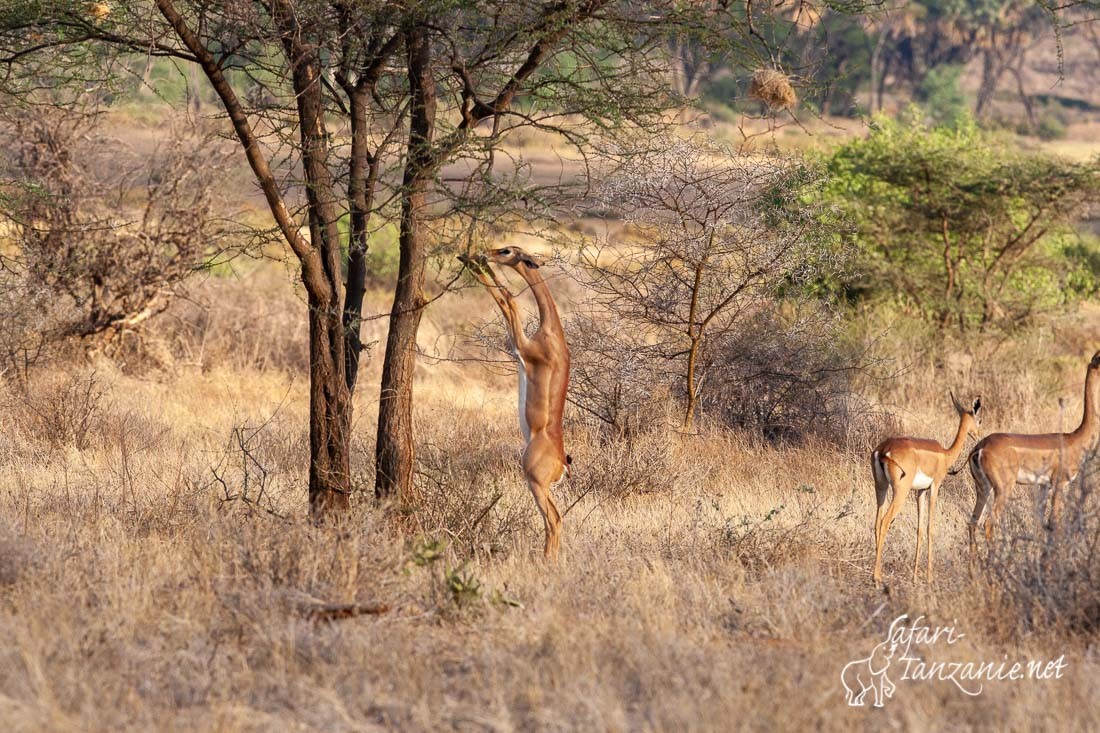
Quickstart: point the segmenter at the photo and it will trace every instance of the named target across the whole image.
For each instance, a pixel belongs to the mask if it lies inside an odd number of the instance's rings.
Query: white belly
[[[520,428],[526,445],[530,440],[530,428],[526,416],[527,386],[527,378],[524,361],[517,350],[512,351],[518,363],[518,412]]]
[[[933,481],[932,477],[928,476],[918,469],[912,483],[912,488],[916,490],[922,490],[930,488]]]
[[[1049,475],[1042,473],[1035,473],[1024,469],[1020,469],[1017,476],[1017,483],[1034,485],[1046,483],[1050,481]]]

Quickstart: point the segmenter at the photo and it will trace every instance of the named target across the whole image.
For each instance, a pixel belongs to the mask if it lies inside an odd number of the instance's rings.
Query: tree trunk
[[[698,353],[700,344],[699,339],[693,337],[690,346],[686,371],[686,402],[682,428],[686,432],[692,428],[694,420],[697,401],[697,388],[695,374],[697,366]]]
[[[310,346],[310,440],[311,456],[309,486],[311,516],[319,518],[330,511],[349,507],[351,402],[345,371],[345,346],[341,292],[339,211],[332,177],[328,165],[328,134],[325,126],[319,50],[294,35],[289,48],[294,71],[293,82],[297,97],[303,169],[305,174],[311,244],[319,251],[324,285],[319,295],[311,293],[309,298]]]
[[[882,98],[882,90],[881,80],[885,74],[882,62],[882,54],[886,39],[886,35],[884,29],[879,29],[878,35],[872,48],[869,65],[870,76],[869,85],[869,111],[872,115],[881,110]]]
[[[697,264],[695,268],[689,309],[687,334],[690,343],[685,375],[686,387],[686,403],[683,424],[684,432],[692,428],[697,400],[696,370],[700,346],[703,338],[704,325],[699,323],[699,299],[702,292],[703,274],[706,263],[705,259]],[[708,245],[713,246],[715,234],[711,233]]]
[[[882,112],[884,105],[884,100],[887,75],[890,69],[891,63],[888,56],[881,64],[877,81],[876,98],[876,112]]]
[[[188,87],[187,91],[189,108],[192,115],[197,118],[201,114],[202,106],[200,78],[201,71],[197,64],[190,64],[188,72]]]
[[[1012,70],[1016,83],[1018,95],[1025,109],[1030,127],[1034,132],[1038,127],[1038,122],[1034,107],[1033,100],[1027,92],[1023,80],[1022,69],[1024,61],[1022,56],[1016,67],[1015,66]]]
[[[991,46],[983,51],[982,62],[982,76],[976,99],[975,116],[979,118],[984,117],[995,92],[999,74],[995,57],[996,53],[995,47]]]
[[[319,518],[332,511],[345,510],[349,507],[350,477],[350,434],[351,402],[343,371],[343,332],[339,310],[319,305],[310,297],[309,308],[310,346],[310,445],[309,500],[311,517]]]
[[[348,192],[350,207],[350,223],[343,323],[345,334],[345,375],[349,392],[354,392],[359,368],[360,356],[363,347],[361,340],[362,310],[366,284],[366,264],[368,237],[367,229],[377,176],[377,167],[368,150],[369,127],[366,89],[357,88],[350,91],[352,134]]]
[[[399,271],[391,314],[380,390],[376,456],[376,494],[379,498],[411,496],[415,451],[412,422],[413,380],[416,362],[416,338],[425,301],[423,291],[429,234],[426,221],[429,186],[433,169],[432,139],[434,131],[435,93],[427,31],[422,27],[413,27],[406,34],[411,103],[408,151],[403,178],[404,193],[402,206]]]
[[[286,207],[277,182],[235,91],[226,79],[222,68],[198,35],[188,25],[171,0],[156,0],[157,7],[190,52],[195,55],[228,115],[274,218],[302,267],[301,276],[309,297],[310,347],[310,461],[309,484],[310,514],[316,518],[330,510],[344,509],[349,505],[350,477],[349,444],[351,417],[351,401],[344,374],[344,348],[339,271],[340,242],[337,209],[328,162],[327,136],[320,79],[319,50],[303,42],[298,29],[294,27],[294,14],[284,1],[276,4],[278,19],[286,34],[286,48],[294,73],[293,81],[297,98],[311,237],[307,243]]]

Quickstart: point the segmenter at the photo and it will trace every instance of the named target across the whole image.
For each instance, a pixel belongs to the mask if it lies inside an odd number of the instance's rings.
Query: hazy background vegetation
[[[871,585],[873,488],[867,457],[875,442],[895,433],[949,439],[957,427],[947,391],[985,404],[984,431],[1053,431],[1077,424],[1086,361],[1100,346],[1100,41],[1091,3],[1056,12],[1037,2],[932,2],[866,7],[795,5],[717,38],[696,28],[660,38],[647,81],[675,100],[647,128],[604,117],[583,157],[554,130],[519,128],[494,143],[512,192],[468,228],[470,162],[440,167],[415,374],[413,490],[398,501],[374,501],[377,393],[400,259],[401,207],[382,205],[369,230],[360,374],[349,431],[352,510],[324,527],[308,521],[310,325],[296,258],[281,239],[207,80],[182,61],[76,43],[37,53],[29,79],[47,79],[49,67],[110,67],[110,82],[11,90],[0,119],[0,410],[0,670],[0,723],[13,730],[718,729],[937,727],[1096,730],[1100,612],[1100,523],[1091,462],[1069,497],[1075,533],[1052,550],[1033,497],[1020,490],[1001,538],[968,571],[964,537],[973,495],[965,471],[945,484],[937,518],[935,583],[910,583],[916,511],[904,511],[887,541],[885,587]],[[562,563],[545,566],[537,556],[541,526],[520,474],[514,371],[492,301],[459,272],[457,252],[511,243],[534,250],[563,311],[574,363],[565,427],[574,476],[557,490],[566,513]],[[1068,675],[1056,682],[994,683],[970,699],[949,683],[902,683],[883,711],[846,708],[838,674],[904,612],[961,628],[967,661],[1067,657]],[[283,107],[269,66],[227,65],[253,116]],[[49,2],[0,7],[4,68],[28,69],[11,49],[37,43],[25,21]],[[290,128],[266,149],[295,208],[305,202]],[[601,56],[563,53],[554,75],[588,74]],[[371,606],[383,613],[325,621],[317,610],[333,604]],[[779,92],[761,92],[759,70],[781,71]],[[351,133],[331,115],[335,148]],[[534,94],[516,102],[523,111],[545,109]],[[339,231],[346,250],[353,224],[343,211]]]

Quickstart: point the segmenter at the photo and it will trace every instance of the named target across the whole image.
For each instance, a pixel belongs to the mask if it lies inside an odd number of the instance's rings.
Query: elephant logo
[[[867,694],[870,690],[874,695],[873,706],[882,708],[884,704],[884,699],[892,697],[896,687],[886,674],[898,645],[889,637],[876,645],[868,657],[850,662],[842,669],[841,680],[846,692],[846,701],[849,706],[864,706]]]

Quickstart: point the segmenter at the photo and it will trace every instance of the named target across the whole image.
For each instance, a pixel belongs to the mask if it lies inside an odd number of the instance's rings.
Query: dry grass
[[[145,370],[96,364],[94,387],[99,395],[80,431],[51,427],[59,385],[85,385],[91,366],[53,375],[0,398],[0,671],[0,727],[6,730],[146,730],[595,729],[599,730],[972,728],[1095,730],[1099,725],[1095,632],[1021,618],[1019,603],[968,577],[963,547],[971,494],[962,474],[945,487],[937,538],[938,581],[916,587],[907,579],[916,526],[911,506],[895,524],[886,551],[887,590],[870,585],[872,486],[863,451],[816,446],[777,448],[719,429],[685,437],[662,427],[611,443],[575,414],[566,428],[577,477],[559,493],[567,514],[564,558],[555,568],[540,561],[541,527],[520,477],[512,379],[474,363],[425,363],[419,375],[420,509],[396,513],[362,499],[345,525],[318,529],[304,522],[307,389],[301,371],[302,311],[283,274],[259,271],[244,283],[214,279],[200,285],[195,298],[212,306],[206,314],[180,304],[160,321],[160,336],[131,353],[159,356]],[[1057,396],[1067,395],[1067,415],[1077,416],[1083,352],[1094,334],[1086,316],[1061,325],[1057,341],[1006,345],[996,370],[962,356],[919,358],[908,373],[878,385],[877,400],[897,411],[906,431],[946,438],[955,429],[945,386],[981,391],[990,409],[985,428],[1057,427]],[[982,659],[1067,656],[1069,673],[1057,682],[993,683],[974,699],[945,683],[902,682],[884,710],[845,707],[839,674],[845,662],[867,654],[895,616],[920,613],[966,632],[965,654]],[[483,292],[448,297],[430,314],[423,345],[432,350],[473,312],[493,313]],[[369,477],[376,359],[364,374],[356,422],[357,476]],[[389,613],[328,623],[307,618],[308,603],[386,603]]]

